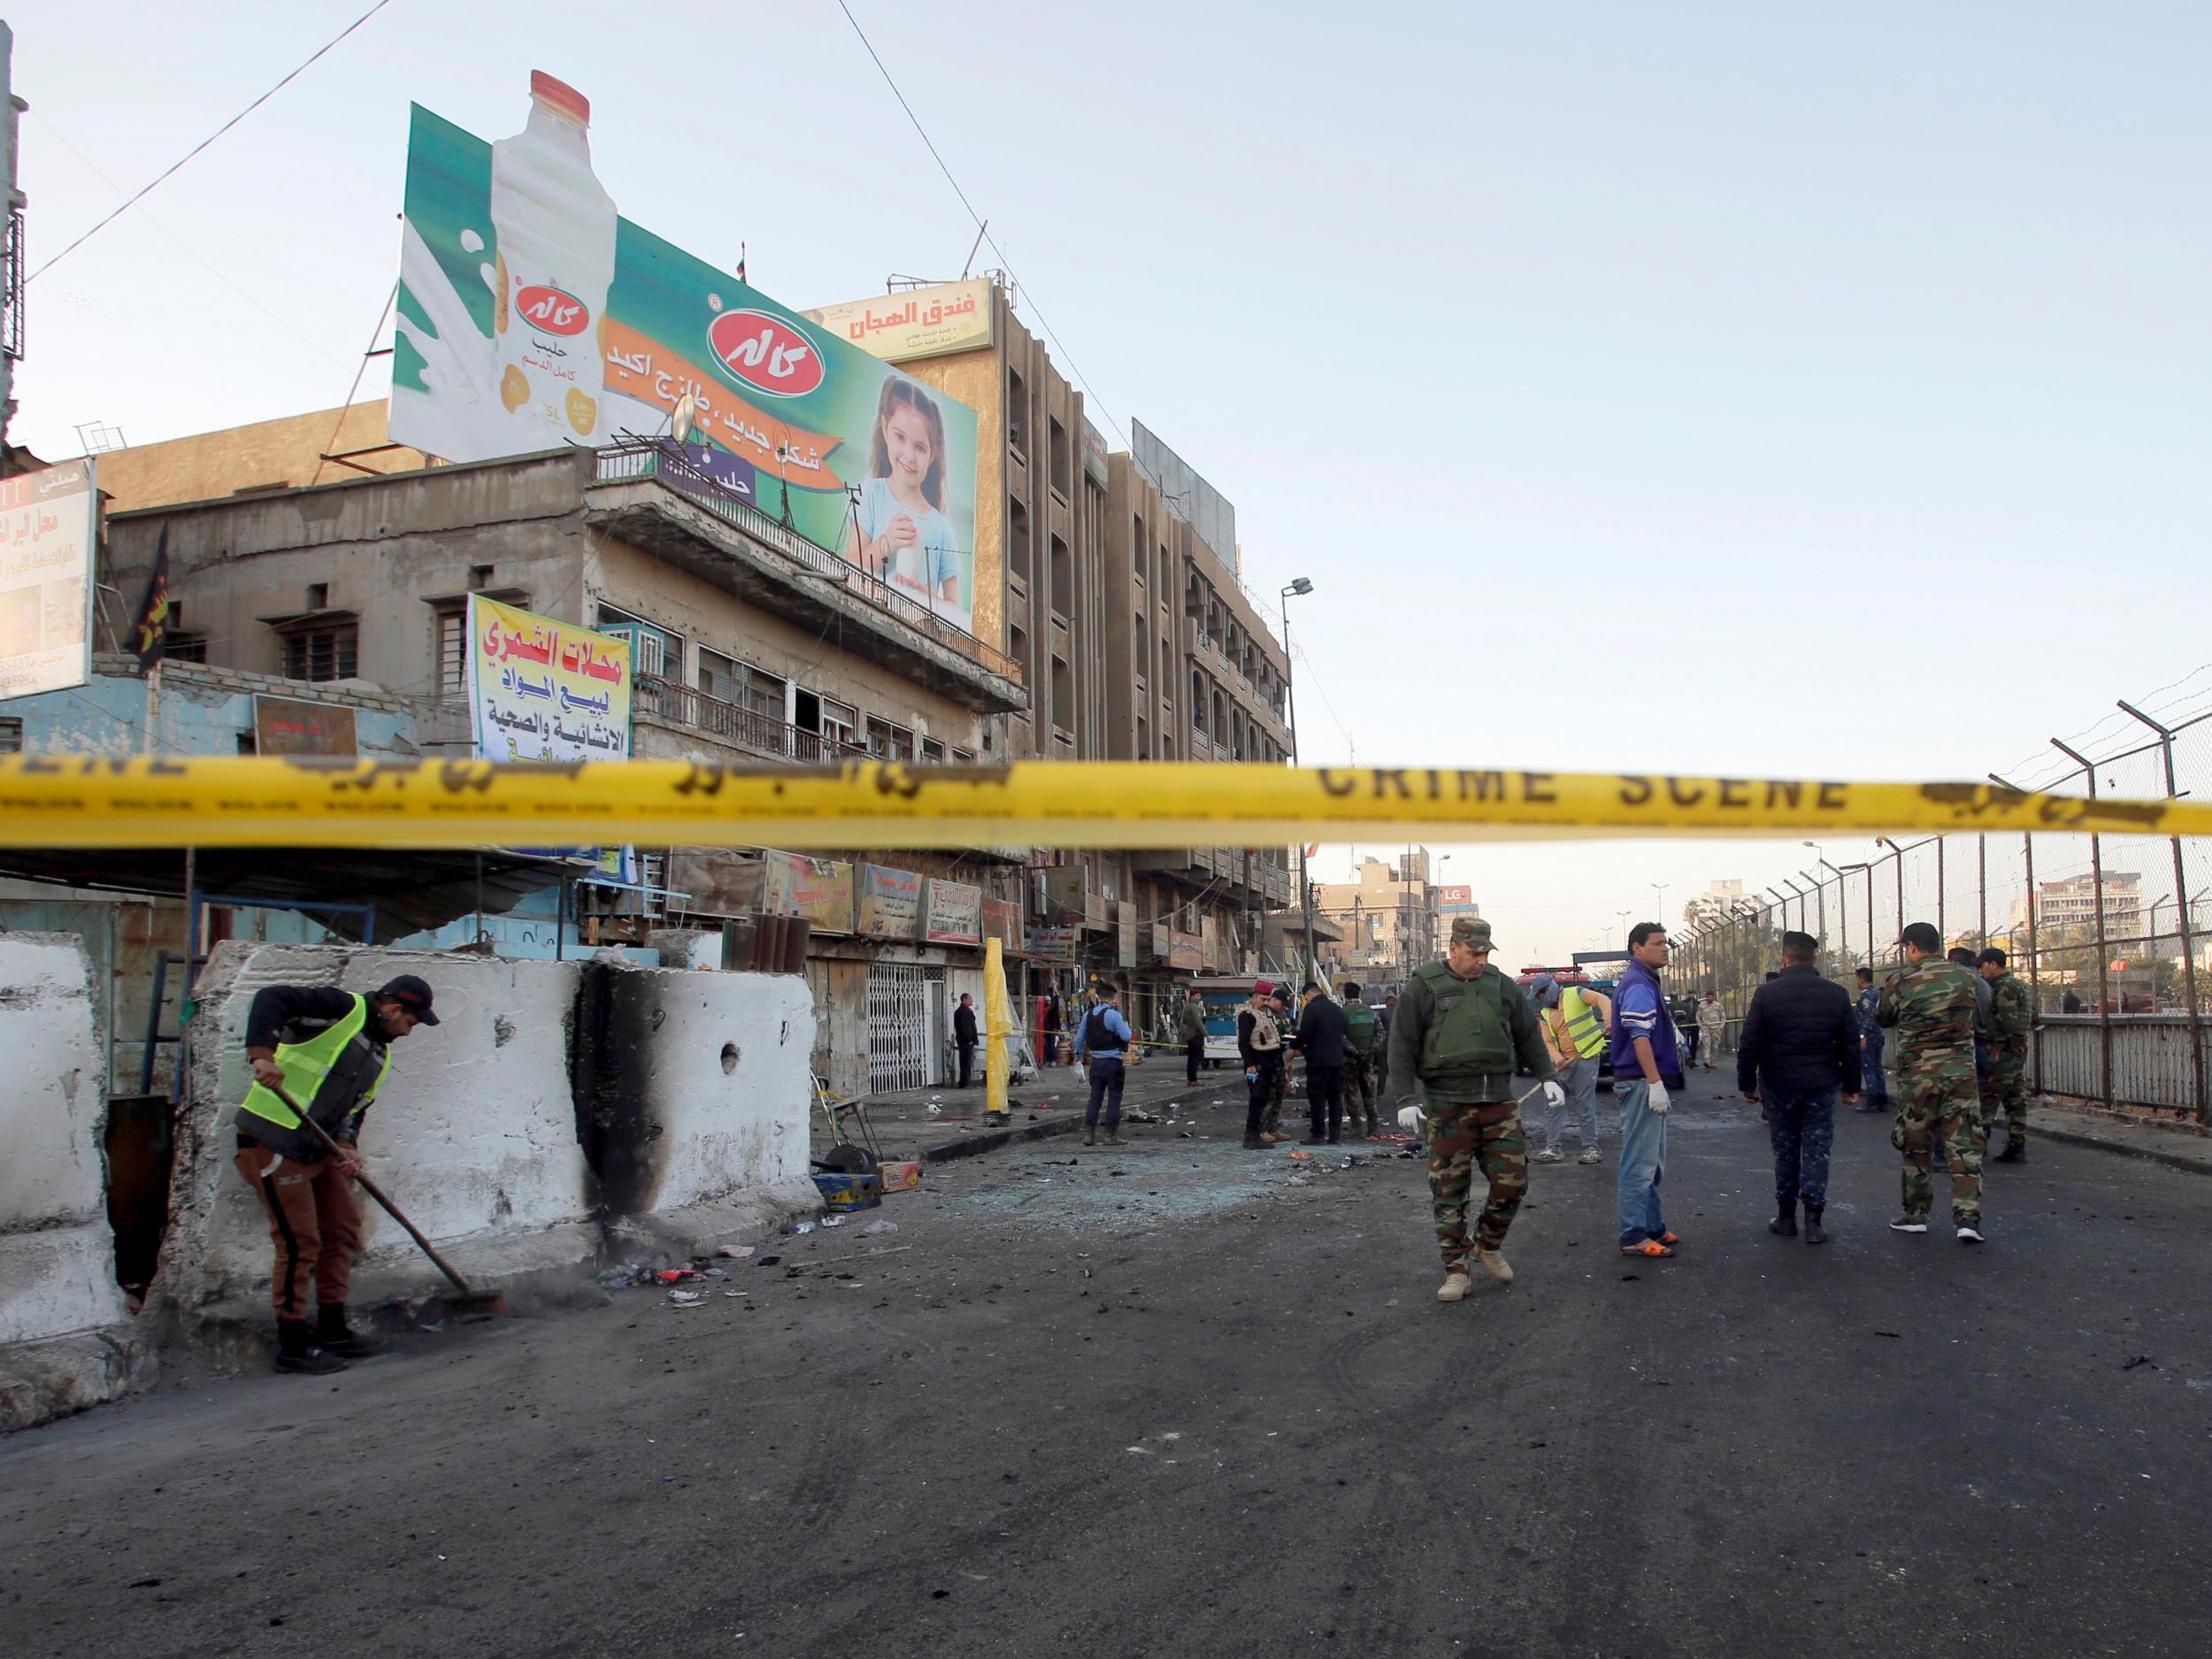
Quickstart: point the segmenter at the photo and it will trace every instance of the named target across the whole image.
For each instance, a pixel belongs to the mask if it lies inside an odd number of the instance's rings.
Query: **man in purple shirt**
[[[1671,1257],[1679,1240],[1663,1223],[1659,1190],[1665,1150],[1666,1118],[1671,1108],[1671,1090],[1682,1088],[1683,1080],[1673,1023],[1658,976],[1669,962],[1670,947],[1663,924],[1648,921],[1636,925],[1629,933],[1630,961],[1615,990],[1610,1041],[1623,1137],[1617,1179],[1619,1245],[1624,1256]]]

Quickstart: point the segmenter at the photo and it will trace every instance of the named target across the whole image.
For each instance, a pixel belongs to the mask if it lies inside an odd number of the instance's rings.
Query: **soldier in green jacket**
[[[1509,1284],[1514,1276],[1500,1248],[1526,1189],[1526,1139],[1517,1111],[1516,1062],[1535,1075],[1553,1106],[1564,1099],[1528,996],[1508,975],[1490,966],[1490,923],[1464,916],[1453,922],[1446,960],[1430,962],[1417,971],[1397,1003],[1389,1035],[1389,1071],[1401,1104],[1411,1102],[1417,1085],[1426,1102],[1424,1121],[1435,1228],[1447,1273],[1438,1300],[1456,1302],[1470,1289],[1468,1217],[1472,1168],[1479,1164],[1490,1184],[1472,1251],[1493,1279]]]
[[[1987,1087],[1983,1096],[1983,1131],[1985,1141],[2000,1107],[2005,1114],[2008,1129],[2007,1147],[1993,1161],[2022,1163],[2026,1157],[2026,1098],[2024,1079],[2033,1016],[2028,987],[2008,971],[2008,960],[2003,950],[1989,947],[1979,953],[1977,969],[1992,991]]]
[[[1358,1116],[1364,1115],[1364,1134],[1371,1138],[1380,1133],[1380,1125],[1376,1094],[1374,1056],[1380,1031],[1376,1010],[1362,999],[1360,985],[1348,980],[1341,987],[1346,1020],[1346,1115],[1356,1124]]]
[[[1899,941],[1908,966],[1884,984],[1875,1015],[1878,1024],[1896,1029],[1901,1103],[1893,1141],[1903,1151],[1902,1214],[1890,1224],[1896,1232],[1926,1233],[1932,1202],[1931,1145],[1939,1136],[1946,1148],[1957,1238],[1963,1242],[1980,1242],[1981,1142],[1974,1044],[1976,981],[1972,972],[1944,958],[1940,934],[1930,923],[1914,923],[1904,929]]]

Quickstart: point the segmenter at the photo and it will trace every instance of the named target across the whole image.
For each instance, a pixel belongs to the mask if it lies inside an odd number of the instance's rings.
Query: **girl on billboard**
[[[885,380],[872,426],[869,474],[859,493],[847,535],[846,557],[866,572],[929,601],[966,610],[960,593],[959,557],[943,506],[945,427],[936,403],[912,382],[895,375]]]

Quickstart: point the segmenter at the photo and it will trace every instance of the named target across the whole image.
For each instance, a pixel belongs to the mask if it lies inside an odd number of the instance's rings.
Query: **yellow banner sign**
[[[964,848],[985,844],[1135,849],[1376,840],[1379,830],[1444,840],[1985,831],[2212,835],[2212,803],[2079,798],[2021,792],[1987,783],[1882,783],[1424,768],[1302,768],[1189,763],[1028,763],[997,768],[854,763],[835,768],[736,767],[664,760],[516,765],[492,762],[27,756],[0,758],[0,847],[368,846],[396,849],[634,842],[655,846],[797,844],[824,849]]]
[[[986,348],[992,343],[992,297],[988,280],[977,280],[943,284],[803,312],[806,318],[887,362],[895,363]]]

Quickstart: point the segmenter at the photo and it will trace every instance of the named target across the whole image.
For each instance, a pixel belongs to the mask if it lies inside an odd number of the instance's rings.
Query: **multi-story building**
[[[2037,884],[2033,923],[2044,943],[2062,935],[2083,940],[2093,935],[2101,909],[2103,932],[2108,942],[2138,940],[2149,931],[2139,872],[2108,870],[2103,872],[2101,905],[2095,878],[2092,872]],[[2025,940],[2031,919],[2025,895],[2014,901],[2010,925],[2016,937]]]
[[[1382,984],[1401,981],[1437,952],[1440,890],[1432,884],[1430,855],[1425,848],[1403,852],[1394,866],[1371,856],[1363,858],[1350,883],[1316,883],[1316,911],[1335,926],[1346,940],[1340,957],[1345,972],[1366,974]]]
[[[1017,663],[1030,693],[1027,707],[1007,715],[1005,753],[1010,758],[1282,762],[1291,753],[1286,653],[1240,581],[1233,507],[1141,426],[1132,452],[1114,452],[1086,413],[1085,401],[1022,322],[1005,288],[990,280],[911,289],[808,313],[978,412],[975,631]],[[1261,916],[1292,902],[1292,879],[1281,849],[1200,848],[1132,855],[1096,852],[1041,855],[1040,864],[1060,902],[1029,963],[1029,990],[1070,989],[1087,973],[1107,973],[1133,984],[1133,1010],[1144,1025],[1156,1025],[1175,977],[1193,970],[1256,971]]]
[[[1740,906],[1748,902],[1742,880],[1738,878],[1711,880],[1705,891],[1688,899],[1684,905],[1683,920],[1688,926],[1696,927],[1733,915]]]
[[[127,489],[198,496],[110,515],[106,582],[136,593],[165,534],[177,657],[318,685],[355,681],[418,704],[414,739],[423,751],[463,753],[472,741],[464,697],[466,605],[472,593],[628,640],[635,672],[633,752],[641,758],[812,763],[862,756],[924,764],[997,760],[1009,714],[1026,705],[1018,665],[688,470],[673,445],[628,444],[409,471],[301,488],[274,483],[306,465],[268,427],[240,444],[221,434],[134,450],[119,472]],[[1019,943],[1029,895],[1024,849],[980,848],[958,856],[891,851],[811,866],[810,975],[822,1018],[816,1068],[846,1093],[939,1080],[951,1004],[961,989],[979,990],[985,918],[1007,945]],[[644,942],[670,922],[704,923],[763,908],[763,854],[642,848],[642,879],[582,893],[573,943]],[[334,411],[295,423],[300,442],[326,443]],[[931,899],[941,890],[951,924],[931,926]]]
[[[1480,906],[1473,900],[1471,887],[1464,884],[1439,885],[1434,890],[1434,936],[1432,941],[1432,954],[1440,957],[1447,953],[1451,926],[1455,921],[1463,918],[1472,919],[1480,918]]]

